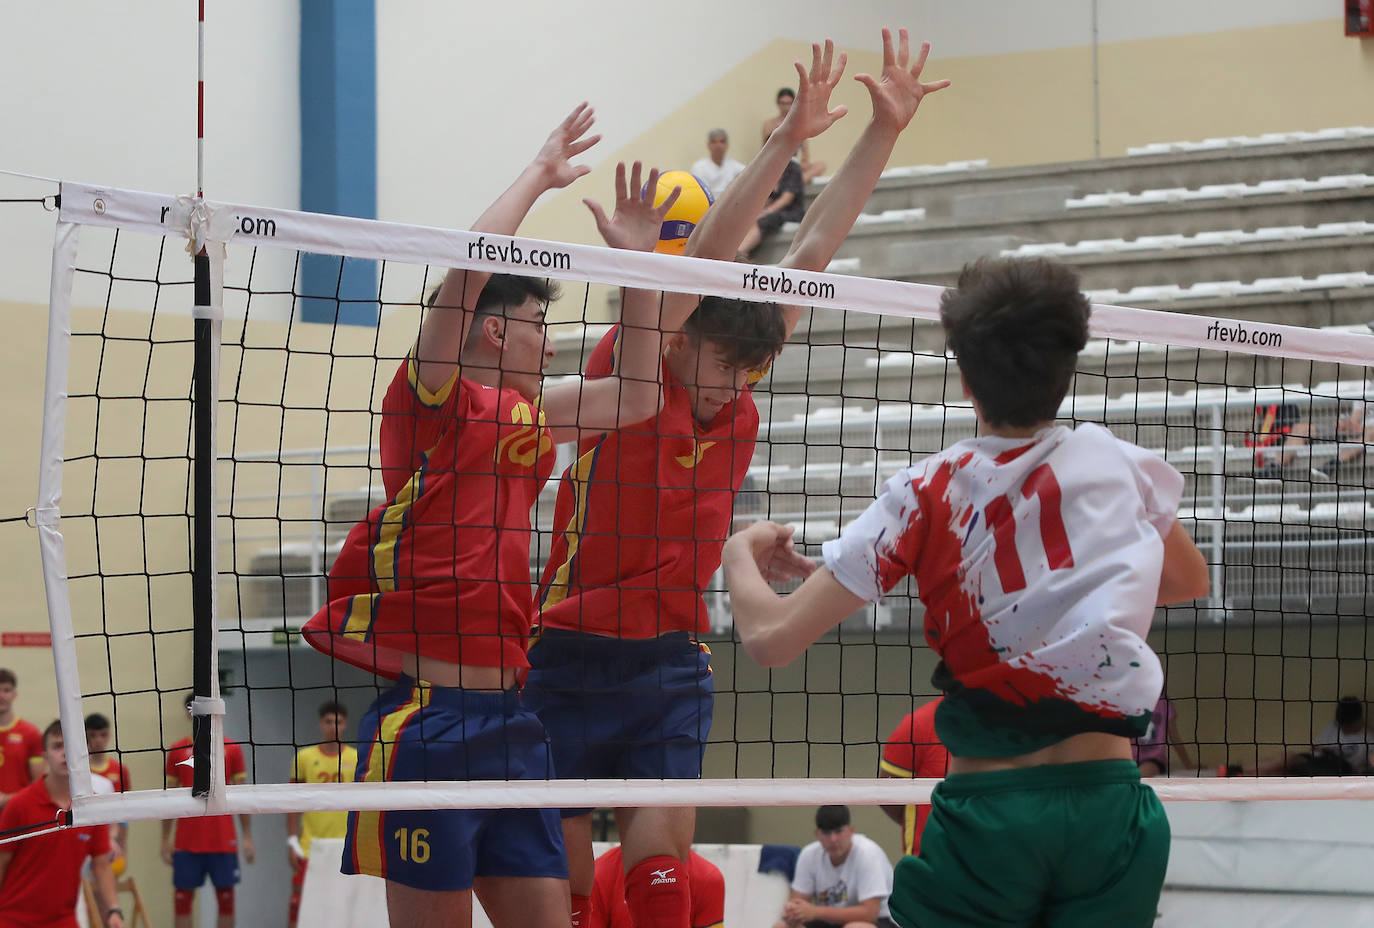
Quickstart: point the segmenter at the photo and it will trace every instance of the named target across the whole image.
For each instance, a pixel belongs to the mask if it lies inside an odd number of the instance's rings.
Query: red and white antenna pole
[[[204,151],[204,72],[205,50],[205,0],[199,0],[198,48],[197,117],[197,198],[203,198]]]

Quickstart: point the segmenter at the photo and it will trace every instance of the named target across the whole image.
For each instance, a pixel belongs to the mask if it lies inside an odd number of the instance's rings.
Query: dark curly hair
[[[1091,305],[1080,290],[1077,272],[1067,265],[1043,259],[984,258],[963,267],[955,289],[946,291],[941,300],[941,320],[949,346],[986,423],[995,426],[1026,427],[1055,419],[1075,372],[1077,356],[1086,344]]]
[[[683,325],[683,330],[698,340],[710,341],[722,349],[728,362],[741,369],[749,370],[758,369],[768,362],[782,349],[786,336],[781,307],[775,303],[755,302],[710,296],[704,298]]]

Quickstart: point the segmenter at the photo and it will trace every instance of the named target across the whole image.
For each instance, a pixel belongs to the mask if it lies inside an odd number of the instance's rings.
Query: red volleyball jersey
[[[905,778],[943,778],[947,772],[950,754],[940,742],[935,732],[935,710],[941,699],[937,698],[909,713],[895,728],[884,747],[880,766],[882,771],[891,776]],[[919,855],[920,837],[931,811],[930,803],[906,805],[903,824],[903,847],[906,854]]]
[[[702,594],[721,561],[721,550],[730,530],[735,496],[746,476],[760,424],[750,387],[722,409],[707,428],[696,424],[687,391],[663,364],[664,405],[658,416],[635,426],[609,431],[581,444],[579,458],[562,477],[556,504],[552,552],[540,583],[541,626],[627,639],[645,639],[676,631],[704,632],[710,629]],[[590,380],[613,372],[618,326],[604,337],[587,363],[586,375]]]
[[[61,830],[29,838],[4,846],[4,850],[13,855],[0,885],[0,925],[8,928],[74,928],[78,925],[75,910],[80,890],[80,875],[84,860],[110,853],[109,826],[98,825]],[[0,815],[0,832],[54,821],[60,808],[51,798],[44,781],[39,779],[11,798]]]
[[[175,850],[199,853],[235,853],[237,849],[237,832],[231,815],[206,815],[178,819],[175,828]],[[194,778],[192,738],[187,737],[176,742],[167,751],[165,766],[168,787],[192,787]],[[246,767],[241,747],[235,742],[225,738],[224,747],[224,762],[226,783],[243,783],[246,779]]]
[[[29,762],[31,758],[41,758],[43,754],[42,735],[35,725],[17,717],[8,727],[0,728],[0,792],[11,794],[19,792],[32,782]]]
[[[302,628],[305,639],[320,651],[391,679],[400,673],[402,655],[417,655],[459,664],[524,668],[533,609],[530,570],[530,511],[555,462],[554,446],[541,412],[515,390],[486,387],[456,374],[434,395],[417,380],[413,359],[401,364],[384,399],[380,441],[381,464],[387,499],[351,530],[329,576],[329,603]]]
[[[625,898],[625,876],[621,845],[617,845],[596,859],[591,921],[587,923],[589,928],[634,928]],[[725,886],[723,877],[718,867],[692,850],[687,861],[691,903],[690,928],[718,928],[723,923]]]
[[[107,754],[103,760],[99,761],[91,760],[90,769],[93,774],[102,776],[109,780],[117,793],[131,789],[131,781],[127,767],[114,756]]]

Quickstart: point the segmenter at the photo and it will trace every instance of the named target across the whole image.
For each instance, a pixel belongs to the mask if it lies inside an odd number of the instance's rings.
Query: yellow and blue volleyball
[[[705,183],[686,170],[667,171],[659,176],[654,202],[658,206],[672,193],[673,189],[680,186],[682,191],[677,201],[665,216],[655,251],[668,254],[682,254],[688,239],[696,225],[713,203],[713,196]]]

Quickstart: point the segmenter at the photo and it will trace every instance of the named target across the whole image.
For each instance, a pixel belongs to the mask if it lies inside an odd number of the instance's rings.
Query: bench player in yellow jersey
[[[290,783],[324,783],[353,781],[357,757],[357,749],[343,742],[343,735],[347,727],[348,715],[346,708],[336,701],[328,701],[320,705],[318,712],[320,739],[318,744],[301,749],[294,757]],[[347,811],[313,811],[287,814],[288,852],[292,873],[288,923],[292,928],[296,925],[302,889],[312,841],[318,838],[344,838],[347,830]]]

